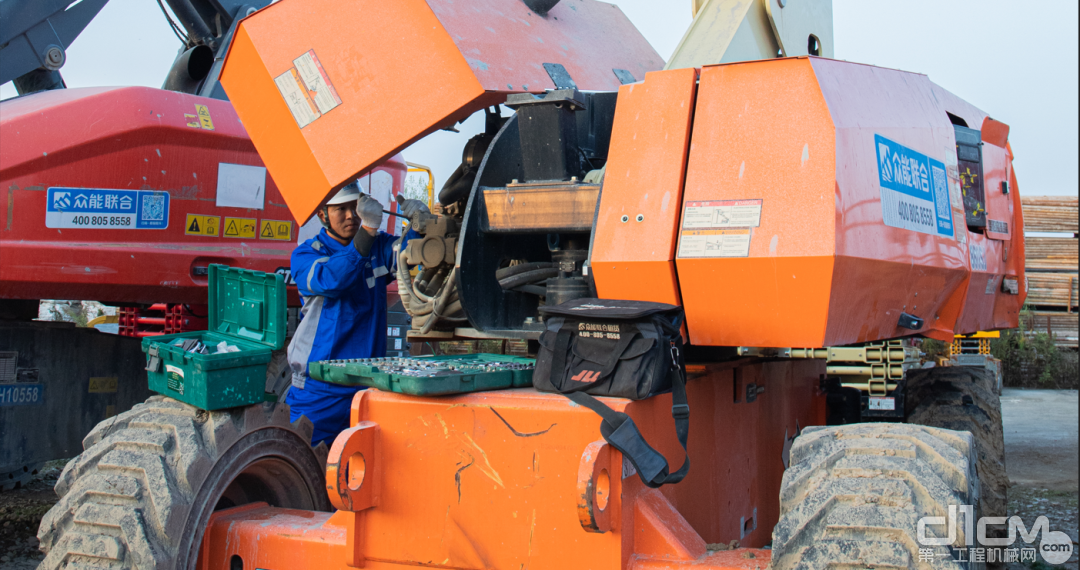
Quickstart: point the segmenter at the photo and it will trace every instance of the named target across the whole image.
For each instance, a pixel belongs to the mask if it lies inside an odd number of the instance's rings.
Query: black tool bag
[[[556,306],[540,308],[548,328],[539,339],[541,345],[533,376],[533,383],[537,390],[562,393],[576,403],[592,410],[603,418],[600,428],[603,438],[631,461],[645,485],[656,488],[666,483],[677,483],[684,478],[689,468],[688,455],[677,472],[670,473],[666,459],[648,444],[628,415],[613,410],[591,396],[608,396],[640,400],[668,391],[672,392],[672,411],[678,439],[685,452],[689,425],[689,416],[683,367],[681,328],[683,313],[680,307],[660,303],[593,299],[579,299]]]

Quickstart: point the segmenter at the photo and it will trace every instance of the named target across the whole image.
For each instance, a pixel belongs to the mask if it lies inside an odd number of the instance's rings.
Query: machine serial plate
[[[868,403],[868,408],[871,410],[879,410],[894,411],[896,406],[895,399],[891,397],[870,397]]]
[[[0,407],[26,406],[31,405],[39,405],[44,403],[44,385],[39,383],[14,383],[0,385]]]

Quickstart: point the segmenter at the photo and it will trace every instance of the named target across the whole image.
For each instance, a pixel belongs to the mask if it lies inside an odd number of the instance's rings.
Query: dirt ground
[[[1009,515],[1019,515],[1029,529],[1038,516],[1047,516],[1051,530],[1066,532],[1074,541],[1074,554],[1064,568],[1079,570],[1077,542],[1078,516],[1078,467],[1080,460],[1078,453],[1078,392],[1074,390],[1045,390],[1005,389],[1001,397],[1007,469],[1012,486],[1009,491]],[[40,519],[56,500],[52,488],[66,461],[48,463],[30,484],[20,489],[0,493],[0,570],[33,570],[41,559],[36,534]],[[1008,565],[1008,570],[1048,570],[1052,567],[1040,562]]]

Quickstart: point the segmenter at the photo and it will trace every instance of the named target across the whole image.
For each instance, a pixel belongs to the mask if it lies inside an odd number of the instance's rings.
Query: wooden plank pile
[[[1026,271],[1028,286],[1027,311],[1022,324],[1024,330],[1032,332],[1045,332],[1053,336],[1059,346],[1076,348],[1078,344],[1080,285],[1077,266],[1080,261],[1080,248],[1077,237],[1080,230],[1080,214],[1077,197],[1055,196],[1022,197],[1025,235]],[[1031,233],[1053,233],[1059,236],[1032,236]]]

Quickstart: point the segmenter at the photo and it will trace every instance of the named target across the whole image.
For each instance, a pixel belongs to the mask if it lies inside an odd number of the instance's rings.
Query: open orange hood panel
[[[305,221],[332,191],[436,129],[450,126],[483,107],[503,102],[508,93],[541,91],[567,85],[569,80],[580,90],[614,91],[623,82],[643,79],[645,72],[660,69],[665,63],[617,6],[593,0],[563,0],[544,15],[536,14],[520,0],[283,0],[253,14],[239,23],[220,79],[248,133],[296,219]]]

